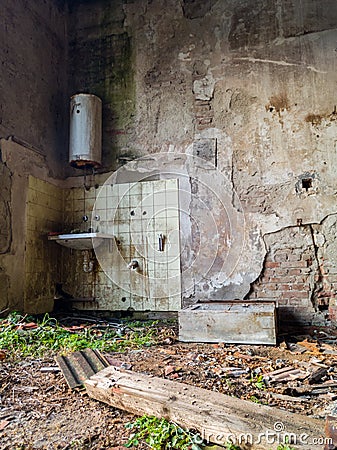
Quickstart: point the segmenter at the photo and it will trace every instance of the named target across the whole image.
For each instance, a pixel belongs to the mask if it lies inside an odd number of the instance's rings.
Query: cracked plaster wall
[[[209,160],[215,162],[220,173],[228,179],[237,197],[233,196],[238,222],[245,225],[245,240],[240,259],[233,271],[216,280],[211,271],[200,278],[202,271],[209,268],[215,248],[205,246],[200,249],[196,233],[185,214],[182,218],[182,227],[189,231],[189,240],[182,256],[183,264],[188,268],[194,254],[205,250],[203,261],[196,271],[194,290],[185,294],[185,300],[245,298],[255,289],[253,284],[264,269],[264,261],[270,249],[265,241],[272,234],[278,242],[285,230],[297,229],[297,224],[310,224],[320,224],[327,215],[335,213],[336,184],[333,168],[336,162],[335,49],[337,8],[332,0],[322,8],[319,1],[250,1],[202,2],[182,2],[172,1],[131,2],[122,6],[125,14],[124,25],[131,38],[135,57],[134,76],[136,87],[136,105],[133,130],[124,150],[133,155],[161,152],[191,153],[200,140],[215,140],[216,150]],[[317,289],[314,279],[319,276],[318,264],[312,264],[304,300],[302,291],[286,304],[295,306],[304,305],[311,312]],[[216,202],[208,191],[201,192],[191,183],[190,215],[200,218],[208,211],[200,206],[200,201],[208,202],[213,211],[217,210]],[[220,258],[226,254],[226,237],[219,233],[220,250],[215,255]],[[290,249],[299,246],[295,232],[285,237]],[[219,230],[227,223],[219,210],[213,214]],[[314,247],[302,238],[301,250],[304,255]],[[310,177],[312,185],[308,188],[302,187],[302,180]],[[219,267],[219,261],[215,261],[213,268]]]
[[[195,1],[189,0],[85,1],[77,0],[71,3],[69,20],[70,31],[69,93],[82,90],[98,94],[103,100],[103,170],[115,169],[138,156],[161,152],[191,154],[215,163],[217,169],[206,169],[210,180],[220,173],[229,192],[226,201],[227,210],[237,216],[233,239],[241,237],[240,256],[229,272],[223,271],[217,279],[216,272],[231,244],[226,235],[227,217],[221,211],[213,194],[188,180],[189,168],[182,165],[185,192],[183,202],[185,212],[180,218],[185,241],[182,263],[187,267],[200,250],[196,231],[189,215],[201,220],[211,209],[219,231],[216,249],[206,245],[200,266],[194,268],[191,278],[196,284],[184,294],[185,304],[201,299],[245,298],[262,292],[261,279],[267,276],[268,263],[279,262],[281,268],[290,260],[276,261],[272,258],[279,242],[284,242],[285,255],[298,251],[299,260],[310,273],[304,282],[306,297],[294,296],[285,304],[286,308],[305,306],[311,313],[313,305],[318,308],[321,289],[334,293],[335,281],[330,281],[335,267],[334,215],[336,211],[336,103],[335,93],[337,8],[334,0],[325,0],[324,5],[318,0],[257,0]],[[2,77],[2,83],[16,88],[3,91],[0,127],[2,135],[17,134],[50,154],[65,155],[66,149],[54,146],[65,132],[62,104],[65,82],[64,35],[60,25],[61,15],[46,1],[41,11],[33,2],[26,15],[21,12],[23,2],[5,4],[3,62],[13,66],[8,79]],[[52,57],[53,64],[41,64],[47,74],[35,76],[44,54],[29,48],[41,42]],[[19,35],[27,47],[11,38],[19,17],[27,16],[23,33]],[[18,104],[9,92],[30,92],[31,97]],[[39,17],[44,24],[33,33],[32,26]],[[326,275],[318,261],[324,260],[330,275]],[[204,178],[205,169],[197,168],[193,173]],[[39,56],[25,64],[25,54]],[[206,272],[212,260],[214,271]],[[50,30],[54,30],[49,40],[46,36]],[[136,164],[130,172],[139,170]]]
[[[0,183],[0,312],[6,308],[24,310],[24,276],[26,236],[25,225],[26,200],[29,174],[34,175],[46,180],[53,175],[58,177],[63,173],[67,154],[68,114],[67,70],[67,23],[66,8],[63,0],[25,1],[2,0],[0,6],[0,38],[1,42],[0,51]]]
[[[8,252],[10,247],[12,238],[11,225],[11,184],[11,174],[7,167],[2,163],[0,161],[0,256]],[[8,298],[9,278],[5,270],[0,263],[0,311],[6,309],[8,306]]]
[[[77,21],[77,48],[87,48],[99,28],[103,40],[126,32],[131,49],[124,90],[128,85],[131,108],[125,108],[127,119],[125,125],[119,118],[123,109],[120,102],[114,117],[106,116],[104,141],[105,159],[110,168],[141,155],[159,152],[190,153],[216,163],[217,171],[229,181],[233,202],[227,207],[237,210],[237,223],[244,224],[242,256],[231,273],[220,273],[218,279],[205,271],[214,255],[214,246],[206,246],[202,264],[194,271],[195,287],[185,293],[185,302],[207,299],[245,298],[259,291],[258,287],[274,248],[269,241],[272,235],[276,243],[283,238],[291,251],[298,248],[300,241],[301,262],[303,254],[313,253],[305,300],[299,295],[285,304],[294,306],[305,305],[310,313],[317,302],[318,288],[314,278],[321,277],[317,259],[322,252],[333,261],[326,245],[313,246],[309,223],[314,237],[318,228],[326,241],[325,217],[335,213],[336,184],[334,170],[336,163],[336,103],[335,92],[337,7],[334,1],[326,0],[323,8],[317,0],[239,1],[235,0],[198,2],[171,0],[142,1],[115,3],[118,13],[113,25],[107,18],[112,10],[112,3],[92,2],[89,8],[81,1],[74,7],[73,16],[82,19]],[[226,219],[212,194],[192,181],[186,192],[190,191],[190,201],[186,200],[191,215],[201,220],[210,208],[219,230],[226,228]],[[186,214],[181,216],[181,226],[185,231],[186,241],[181,264],[188,266],[200,249],[196,231]],[[105,83],[110,86],[112,71],[105,67],[105,75],[78,62],[81,75],[102,76],[99,90],[96,82],[88,85],[99,91],[108,106],[112,104]],[[226,237],[220,230],[213,268],[215,273],[227,251]]]
[[[37,313],[49,311],[53,308],[55,273],[58,268],[56,251],[47,241],[47,232],[53,230],[52,226],[56,221],[55,214],[56,204],[55,199],[47,196],[48,190],[36,192],[29,188],[29,181],[33,176],[53,190],[61,189],[64,183],[60,180],[51,179],[48,165],[44,156],[29,148],[22,146],[10,139],[0,139],[1,156],[0,169],[0,209],[3,213],[0,217],[0,311],[8,309]],[[45,207],[48,203],[50,208]]]
[[[50,170],[58,176],[63,172],[67,154],[68,103],[67,80],[67,30],[66,11],[63,0],[28,1],[22,0],[2,0],[0,7],[1,20],[0,25],[0,60],[1,64],[0,87],[0,138],[7,138],[13,135],[19,142],[23,141],[41,151],[47,158]]]

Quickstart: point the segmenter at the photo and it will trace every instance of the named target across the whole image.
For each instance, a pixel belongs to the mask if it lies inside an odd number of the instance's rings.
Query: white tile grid
[[[106,209],[110,216],[115,217],[118,210],[118,201],[117,197],[107,197],[106,200]]]
[[[137,311],[141,311],[144,310],[144,296],[141,296],[132,294],[130,298],[130,305],[133,309]]]
[[[96,198],[99,191],[101,187],[97,188],[97,189],[93,186],[91,186],[89,190],[83,188],[83,194],[87,200],[88,199],[94,200]]]
[[[107,184],[106,187],[106,194],[107,198],[111,198],[113,197],[118,198],[118,192],[116,186],[117,185],[111,184]]]
[[[133,245],[135,250],[135,259],[139,258],[141,265],[141,281],[138,286],[138,292],[136,293],[137,299],[136,304],[140,304],[139,297],[142,297],[142,309],[144,309],[144,302],[148,294],[148,265],[147,250],[146,239],[144,235],[144,226],[147,220],[145,215],[136,215],[131,217],[131,225],[130,229],[131,233],[130,237],[131,241],[134,239]],[[139,204],[139,199],[138,194],[130,196],[132,206]],[[134,188],[141,195],[142,186],[138,183]],[[139,212],[142,210],[139,208],[134,211]],[[133,234],[133,229],[137,230],[134,236]]]
[[[169,299],[169,303],[168,310],[171,311],[178,311],[180,310],[182,305],[181,298],[181,287],[180,290],[178,294],[176,295],[170,295]]]
[[[156,183],[155,181],[151,181],[149,182],[141,182],[141,189],[142,199],[145,195],[145,197],[150,196],[152,196],[153,190],[154,192],[154,183]]]
[[[105,184],[102,185],[100,185],[96,190],[96,198],[101,197],[108,198],[109,186]]]
[[[107,198],[102,196],[98,196],[100,197],[97,197],[96,201],[93,199],[87,199],[86,204],[88,207],[89,209],[91,206],[91,209],[95,208],[95,210],[102,210],[106,211],[107,207]]]
[[[144,309],[163,308],[168,309],[170,303],[165,296],[163,300],[151,298],[151,289],[155,293],[167,291],[168,296],[176,293],[180,283],[180,260],[172,260],[175,251],[180,251],[177,243],[170,243],[166,240],[164,252],[158,252],[158,233],[162,233],[167,237],[171,229],[179,229],[178,196],[177,184],[176,180],[159,180],[161,181],[136,183],[109,186],[104,186],[103,191],[98,192],[95,211],[101,214],[100,223],[104,224],[106,231],[112,231],[121,241],[124,250],[123,255],[126,266],[131,255],[130,249],[132,244],[138,257],[144,257],[147,265],[146,272],[147,276],[142,277],[142,283],[141,292],[144,296],[142,302]],[[134,300],[130,300],[132,294],[128,293],[122,296],[127,298],[126,302],[118,301],[119,309],[125,309],[131,305],[140,305],[139,292],[139,285]],[[120,274],[120,284],[128,290],[130,289],[130,270],[121,267]],[[83,207],[78,207],[82,189],[72,192],[76,206],[72,209],[80,214],[80,220],[83,214]],[[175,310],[179,302],[174,295],[170,309]],[[138,220],[130,214],[132,207],[137,212]],[[111,295],[112,303],[115,304],[115,295]],[[94,194],[87,198],[94,199]],[[173,189],[165,190],[165,186]],[[92,201],[87,203],[92,205]],[[147,214],[143,215],[144,210]]]
[[[168,266],[169,260],[167,241],[164,244],[164,252],[159,252],[159,234],[162,233],[167,238],[167,225],[168,219],[167,202],[167,198],[165,190],[165,182],[159,181],[161,182],[154,182],[154,190],[155,192],[153,196],[154,210],[154,217],[147,225],[148,231],[148,240],[149,260],[148,269],[150,289],[150,294],[154,301],[157,308],[162,308],[164,303],[167,304],[167,299],[158,299],[157,296],[165,296],[166,291],[168,295],[168,285],[170,276],[169,265]],[[177,197],[177,192],[175,192],[175,197]],[[177,213],[173,214],[177,217]],[[176,286],[174,290],[176,294]],[[171,200],[171,203],[176,203]]]
[[[99,217],[98,221],[106,222],[107,220],[107,210],[106,208],[103,210],[98,210],[94,209],[93,211],[94,217],[97,216]]]
[[[145,296],[145,291],[144,278],[142,274],[140,273],[131,273],[131,280],[130,289],[131,297],[134,295],[142,297]]]
[[[165,212],[166,202],[165,195],[163,195],[163,184],[157,181],[153,183],[153,193],[151,199],[153,203],[152,208],[153,213],[146,222],[146,226],[149,264],[148,277],[149,295],[152,302],[152,309],[158,309],[158,301],[157,297],[163,295],[166,288],[167,271],[164,263],[165,257],[164,252],[159,252],[159,233],[166,235],[166,219]],[[161,300],[161,305],[164,305]],[[145,204],[146,207],[147,198]]]
[[[155,310],[160,311],[169,311],[170,309],[169,305],[170,301],[169,298],[165,297],[161,298],[156,298],[155,301]]]

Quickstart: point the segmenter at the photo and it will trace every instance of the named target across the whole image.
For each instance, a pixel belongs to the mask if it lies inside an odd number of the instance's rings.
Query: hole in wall
[[[135,212],[133,209],[130,213],[131,216],[135,216]]]
[[[80,110],[76,110],[76,113],[79,114],[80,112]]]
[[[147,213],[147,211],[143,211],[143,213],[141,214],[146,215]]]
[[[306,178],[302,179],[302,189],[305,189],[307,192],[311,187],[312,189],[312,178]]]
[[[321,311],[327,311],[329,310],[329,306],[326,304],[319,304],[318,306],[318,310]]]
[[[121,300],[122,302],[126,302],[126,297],[122,297]]]
[[[295,185],[295,189],[296,193],[300,195],[305,193],[309,195],[317,193],[318,190],[319,174],[315,172],[306,172],[300,175],[299,174],[298,180]]]

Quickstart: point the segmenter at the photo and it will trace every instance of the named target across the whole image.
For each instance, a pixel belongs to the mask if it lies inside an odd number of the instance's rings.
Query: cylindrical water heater
[[[99,97],[91,94],[76,94],[71,97],[70,108],[70,126],[69,159],[70,164],[74,167],[81,168],[95,168],[100,167],[101,163],[102,131],[102,103]]]

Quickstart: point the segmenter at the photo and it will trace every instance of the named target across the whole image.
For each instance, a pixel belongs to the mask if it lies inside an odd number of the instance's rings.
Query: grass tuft
[[[122,336],[118,329],[108,327],[103,329],[87,326],[74,332],[64,327],[46,313],[41,320],[35,322],[38,326],[35,328],[26,328],[25,324],[30,321],[31,317],[23,317],[17,313],[12,313],[5,319],[0,319],[0,349],[9,351],[11,356],[27,356],[40,357],[57,352],[63,354],[88,348],[109,352],[123,352],[128,348],[132,348],[136,349],[155,344],[155,336],[156,330],[152,323],[150,328],[145,326],[136,330],[125,327],[125,331]]]

